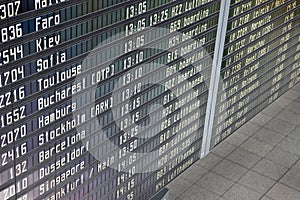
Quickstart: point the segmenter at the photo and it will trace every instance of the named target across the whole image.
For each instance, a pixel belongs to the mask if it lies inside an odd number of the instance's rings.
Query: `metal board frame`
[[[221,2],[217,33],[216,40],[214,56],[212,66],[212,70],[210,82],[208,100],[205,119],[204,131],[202,144],[201,153],[200,157],[202,158],[206,156],[210,151],[212,135],[214,119],[218,91],[218,87],[220,79],[220,75],[224,48],[227,28],[228,21],[230,8],[230,0],[222,0]]]

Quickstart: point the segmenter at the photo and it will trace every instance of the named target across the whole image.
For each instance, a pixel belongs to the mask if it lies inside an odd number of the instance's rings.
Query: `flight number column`
[[[10,166],[12,167],[7,167],[8,162],[13,162],[22,156],[25,156],[27,152],[27,143],[22,143],[16,146],[15,147],[15,142],[26,136],[27,132],[26,126],[14,127],[13,124],[26,117],[25,106],[15,108],[12,104],[25,98],[25,91],[23,86],[11,90],[10,88],[11,84],[15,83],[24,78],[25,71],[24,66],[17,66],[10,69],[4,68],[8,64],[24,57],[24,52],[23,45],[21,44],[16,46],[11,46],[4,48],[0,47],[0,108],[1,112],[0,117],[0,134],[1,160],[0,167],[1,165],[0,174],[0,196],[5,200],[16,196],[17,193],[27,188],[28,182],[27,177],[20,179],[18,177],[27,171],[27,161]],[[21,10],[21,1],[13,1],[11,2],[4,2],[0,3],[0,21],[2,25],[0,29],[0,44],[8,43],[13,40],[22,37],[23,31],[21,23],[13,24],[8,24],[8,22],[11,18],[20,14]],[[28,199],[26,193],[23,197],[18,197],[18,200]]]

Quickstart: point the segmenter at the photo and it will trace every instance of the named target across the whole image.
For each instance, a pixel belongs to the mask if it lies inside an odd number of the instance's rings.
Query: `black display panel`
[[[0,196],[4,199],[16,199],[20,200],[43,199],[149,199],[177,176],[199,159],[201,148],[209,86],[219,18],[220,1],[196,1],[192,0],[182,1],[161,0],[155,1],[90,0],[86,1],[1,1],[0,6],[1,33],[0,60],[0,123],[1,141],[0,174]]]
[[[254,1],[250,0],[244,1],[232,0],[231,2],[222,63],[221,76],[219,85],[213,134],[211,147],[215,146],[261,111],[299,81],[299,47],[300,37],[299,33],[300,11],[300,1],[296,0],[292,1]]]

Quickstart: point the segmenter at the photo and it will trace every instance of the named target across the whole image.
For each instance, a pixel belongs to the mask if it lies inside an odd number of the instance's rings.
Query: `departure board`
[[[21,1],[1,1],[0,6],[1,33],[0,58],[0,124],[1,142],[0,175],[0,197],[4,200],[12,199],[23,200],[43,199],[47,200],[62,199],[89,199],[93,200],[138,199],[149,199],[163,188],[178,175],[194,163],[200,156],[210,77],[215,46],[221,1],[203,0],[188,0],[184,1],[162,0],[155,1],[95,0],[60,1],[48,0]]]
[[[237,129],[294,85],[300,81],[300,34],[299,30],[300,0],[286,1],[242,0],[153,0],[42,0],[26,1],[0,0],[0,170],[0,200],[54,200],[63,199],[76,200],[145,200],[153,197],[190,166]]]
[[[215,146],[257,114],[298,82],[299,80],[300,26],[300,0],[286,1],[282,0],[266,1],[262,0],[258,1],[251,0],[244,1],[232,0],[230,4],[228,24],[227,28],[219,82],[217,100],[212,141],[211,147]]]

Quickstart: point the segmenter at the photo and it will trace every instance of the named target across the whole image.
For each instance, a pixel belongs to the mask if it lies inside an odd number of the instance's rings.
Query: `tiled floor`
[[[300,200],[300,83],[246,124],[217,147],[206,157],[200,160],[171,183],[167,186],[170,190],[170,200]]]

